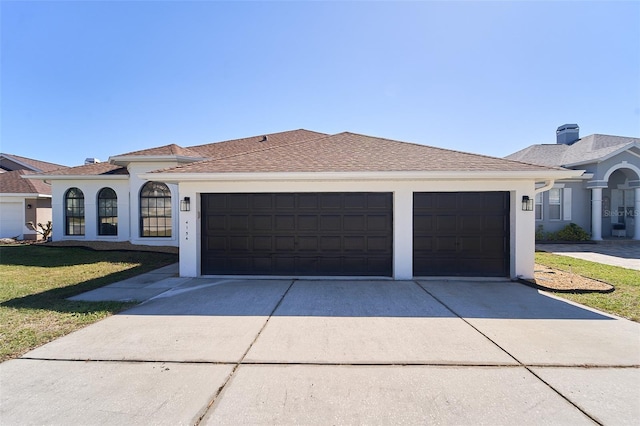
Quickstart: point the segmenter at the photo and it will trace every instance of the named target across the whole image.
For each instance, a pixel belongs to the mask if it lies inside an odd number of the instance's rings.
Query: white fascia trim
[[[130,175],[28,175],[24,175],[23,178],[27,179],[44,180],[48,181],[59,180],[125,180],[129,179]]]
[[[160,162],[175,161],[179,163],[190,163],[198,161],[206,160],[206,157],[192,157],[172,155],[153,156],[145,155],[139,156],[121,156],[109,157],[108,163],[125,166],[133,162],[139,162],[143,163],[154,162]]]
[[[52,198],[52,195],[47,194],[33,193],[0,193],[0,197],[15,197],[36,198]]]
[[[629,144],[625,145],[614,151],[608,154],[603,157],[564,165],[563,167],[573,167],[587,164],[598,163],[602,162],[611,158],[623,152],[635,147],[640,149],[640,143],[634,142]]]
[[[250,173],[142,173],[137,176],[145,180],[157,180],[170,183],[176,183],[190,181],[253,181],[258,180],[283,181],[300,180],[304,181],[331,180],[413,180],[418,179],[441,180],[499,180],[508,179],[531,180],[566,179],[580,177],[585,170],[550,170],[543,172],[524,171],[482,172],[458,171],[444,172],[440,171],[428,172],[312,172]]]

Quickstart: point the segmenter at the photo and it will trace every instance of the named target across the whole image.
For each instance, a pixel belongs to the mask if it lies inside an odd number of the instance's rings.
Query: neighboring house
[[[69,168],[32,177],[52,183],[54,240],[130,241],[135,244],[180,246],[180,276],[372,276],[408,279],[418,276],[469,276],[534,277],[534,211],[523,211],[523,198],[533,197],[537,183],[579,177],[582,172],[513,161],[350,133],[330,135],[304,130],[297,130],[190,147],[169,145],[110,157],[109,162]]]
[[[580,138],[578,124],[566,124],[558,128],[556,144],[533,145],[506,157],[508,159],[548,166],[560,166],[567,169],[586,170],[585,174],[580,178],[561,179],[538,189],[536,193],[536,225],[546,231],[555,232],[570,223],[576,223],[592,235],[592,240],[601,240],[605,237],[625,237],[640,240],[640,221],[638,217],[640,210],[640,138],[625,137],[596,134]]]
[[[20,240],[34,240],[42,238],[34,229],[27,226],[27,222],[32,222],[36,227],[38,222],[45,224],[52,219],[51,204],[51,187],[42,181],[23,179],[23,176],[44,172],[48,172],[65,167],[65,166],[0,152],[0,238],[16,238]]]

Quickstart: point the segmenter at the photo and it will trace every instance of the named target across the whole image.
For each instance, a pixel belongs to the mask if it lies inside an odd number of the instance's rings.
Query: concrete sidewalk
[[[543,251],[590,261],[629,269],[640,270],[640,241],[617,241],[607,240],[593,244],[536,244],[536,250]]]
[[[398,424],[636,424],[640,418],[640,325],[566,302],[510,281],[322,281],[189,279],[131,309],[31,351],[23,357],[0,364],[0,424]]]

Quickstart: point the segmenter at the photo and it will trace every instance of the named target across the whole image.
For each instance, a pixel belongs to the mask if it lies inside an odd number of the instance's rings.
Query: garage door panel
[[[298,217],[298,229],[301,231],[318,231],[318,217],[315,215],[302,215]]]
[[[202,228],[205,233],[202,237],[202,274],[317,275],[377,275],[390,276],[392,271],[393,224],[392,217],[392,193],[274,193],[270,194],[202,194]]]
[[[436,233],[440,233],[455,232],[457,227],[457,219],[455,215],[436,215],[435,218],[436,229],[435,230]]]
[[[279,215],[275,217],[275,230],[280,231],[295,231],[295,215]]]
[[[475,276],[504,276],[508,275],[509,257],[509,192],[458,192],[454,193],[414,193],[414,254],[413,258],[414,276],[441,276],[446,275]],[[431,222],[436,226],[430,227]]]
[[[382,215],[368,215],[366,221],[367,219],[367,229],[370,230],[383,231],[390,228],[391,224],[388,216]]]
[[[362,231],[366,229],[365,223],[366,217],[359,215],[352,215],[348,216],[344,216],[343,221],[343,231]]]

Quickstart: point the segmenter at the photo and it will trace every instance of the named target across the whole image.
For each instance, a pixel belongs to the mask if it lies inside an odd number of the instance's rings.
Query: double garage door
[[[348,192],[344,193],[254,193],[202,194],[202,275],[384,276],[393,276],[393,193]],[[505,192],[414,193],[413,267],[415,276],[465,275],[470,276],[506,276],[508,269],[508,228],[509,194]]]

